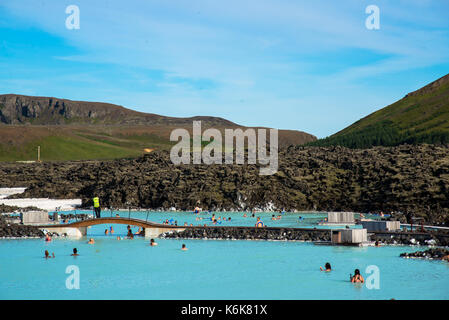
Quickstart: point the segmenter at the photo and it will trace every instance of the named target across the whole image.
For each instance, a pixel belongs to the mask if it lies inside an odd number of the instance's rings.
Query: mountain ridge
[[[183,118],[179,117],[172,117],[164,116],[152,113],[146,113],[133,110],[120,105],[110,103],[98,102],[81,101],[51,97],[19,95],[17,94],[2,94],[0,97],[0,123],[17,125],[29,123],[41,125],[91,124],[120,125],[151,125],[163,123],[166,124],[184,124],[188,121],[200,120],[208,122],[218,124],[234,126],[239,126],[231,121],[219,117],[197,116]]]

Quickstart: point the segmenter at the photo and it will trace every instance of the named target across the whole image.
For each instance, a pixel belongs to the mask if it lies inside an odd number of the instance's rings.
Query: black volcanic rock
[[[317,229],[271,228],[233,227],[209,227],[200,227],[188,228],[183,231],[175,232],[177,231],[164,233],[161,237],[163,238],[178,239],[216,239],[249,240],[267,240],[290,241],[330,241],[330,231],[323,229]]]
[[[36,207],[32,206],[27,207],[23,208],[15,206],[10,206],[2,204],[0,204],[0,213],[11,213],[15,211],[39,211],[40,209]]]
[[[402,253],[401,252],[400,257],[407,258],[415,258],[434,259],[441,259],[444,257],[448,257],[449,255],[449,250],[444,248],[430,248],[430,249],[423,251],[418,251],[411,253]]]
[[[0,216],[0,237],[8,237],[8,238],[12,237],[16,238],[21,237],[44,237],[44,233],[37,228],[33,226],[23,225],[12,223],[7,222],[4,216]]]
[[[83,205],[90,206],[92,197],[98,195],[103,206],[124,207],[130,206],[146,208],[175,208],[192,211],[199,199],[201,208],[212,210],[246,210],[258,207],[265,210],[271,206],[279,210],[305,210],[378,212],[395,213],[393,218],[409,223],[413,217],[422,217],[426,223],[449,225],[449,146],[421,145],[403,145],[396,147],[379,147],[363,150],[356,150],[339,147],[290,147],[279,151],[279,172],[270,176],[259,176],[259,165],[172,165],[168,152],[154,152],[140,158],[108,161],[53,162],[28,164],[0,163],[0,185],[6,187],[24,186],[29,187],[24,194],[12,197],[82,198]]]

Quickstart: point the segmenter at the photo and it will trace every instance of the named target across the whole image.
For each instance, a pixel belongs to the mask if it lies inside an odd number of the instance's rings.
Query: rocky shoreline
[[[84,220],[89,219],[89,216],[85,214],[59,214],[59,219],[61,220],[65,220],[65,219],[81,221]]]
[[[449,261],[449,249],[441,248],[430,248],[430,249],[423,251],[418,251],[411,253],[402,253],[401,252],[400,257],[407,258],[413,258],[430,259],[441,260],[445,260]]]
[[[188,228],[183,231],[177,232],[168,232],[161,235],[161,238],[174,239],[208,239],[231,240],[267,240],[300,241],[330,241],[330,234],[329,230],[289,228],[271,228],[267,227],[263,228],[247,227],[196,227],[192,228]]]
[[[431,232],[383,232],[385,233],[379,232],[374,233],[370,236],[372,241],[378,241],[383,244],[393,245],[400,244],[404,245],[441,246],[449,246],[449,233],[442,231],[437,232],[433,231]]]
[[[331,239],[330,230],[326,229],[290,228],[274,228],[266,227],[262,228],[248,227],[208,227],[197,227],[187,228],[183,231],[171,231],[163,234],[160,238],[175,239],[204,239],[227,240],[268,240],[291,241],[320,242],[329,242]],[[442,246],[449,246],[449,235],[445,236],[441,235],[437,236],[427,233],[422,233],[399,232],[395,233],[390,233],[386,236],[375,234],[370,234],[368,240],[374,243],[376,241],[384,245],[414,245],[431,246],[435,245]]]
[[[12,238],[10,239],[19,238],[41,238],[45,236],[44,232],[33,226],[16,224],[7,222],[4,216],[0,216],[0,238]]]
[[[40,211],[42,210],[36,207],[32,206],[31,206],[24,208],[23,208],[16,206],[10,206],[2,204],[0,204],[0,214],[3,213],[10,213],[20,211],[24,212],[25,211]]]

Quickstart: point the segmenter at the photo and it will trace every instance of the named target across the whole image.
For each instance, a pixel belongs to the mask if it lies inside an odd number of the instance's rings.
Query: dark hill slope
[[[114,125],[182,125],[191,124],[193,120],[200,120],[211,126],[238,126],[234,123],[219,117],[212,117],[200,116],[188,118],[182,118],[168,117],[150,113],[143,113],[128,109],[121,106],[107,103],[96,102],[76,101],[51,97],[39,97],[9,94],[4,95],[0,95],[0,123],[14,125],[26,124],[41,125],[65,125],[69,124]]]

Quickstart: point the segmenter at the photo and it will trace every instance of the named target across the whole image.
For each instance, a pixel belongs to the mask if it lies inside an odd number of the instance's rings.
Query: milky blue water
[[[114,217],[118,214],[122,217],[129,218],[127,217],[162,223],[168,221],[170,225],[176,222],[178,226],[187,225],[201,226],[205,224],[209,226],[215,225],[220,226],[254,226],[259,216],[266,226],[273,227],[312,227],[329,229],[331,227],[318,225],[318,222],[322,222],[328,213],[322,212],[287,213],[259,212],[255,213],[255,217],[251,217],[252,213],[248,212],[244,218],[245,212],[212,212],[214,213],[203,212],[199,214],[195,214],[188,212],[161,212],[139,211],[116,211],[102,210],[101,217]],[[92,215],[92,211],[68,211],[63,213]],[[379,217],[374,215],[366,215],[367,218],[379,219]],[[214,224],[211,220],[213,214],[218,223]],[[280,216],[280,219],[272,220],[273,214],[275,217]],[[361,226],[350,226],[354,228],[358,228]],[[69,222],[76,221],[71,219]]]
[[[355,247],[323,246],[300,242],[270,241],[188,240],[156,239],[158,246],[150,247],[148,239],[136,237],[132,240],[117,240],[116,236],[126,236],[126,225],[114,225],[115,234],[106,236],[103,231],[111,225],[98,225],[88,229],[88,237],[79,239],[55,239],[48,243],[42,239],[0,240],[0,299],[392,299],[449,299],[449,264],[446,262],[399,258],[400,252],[410,252],[426,248],[409,246]],[[379,289],[349,283],[349,275],[357,267],[368,282],[375,284],[366,269],[370,265],[378,266],[379,273]],[[270,221],[271,213],[261,215],[268,225],[301,226],[297,214],[285,214],[281,220]],[[66,280],[74,273],[66,273],[67,267],[73,265],[79,268],[80,289],[67,289]],[[185,213],[171,213],[181,226],[184,222],[199,224],[195,216]],[[229,213],[232,222],[222,222],[223,225],[245,221],[246,225],[253,225],[256,218],[240,218],[240,213]],[[152,221],[159,222],[168,218],[167,213],[150,213]],[[329,273],[319,271],[326,262],[331,262],[333,271]],[[45,249],[56,254],[54,259],[43,259]],[[79,257],[69,256],[75,246],[79,250]],[[86,244],[89,237],[95,238],[95,245]],[[188,248],[187,252],[179,249],[184,242]],[[319,213],[313,219],[321,219]],[[127,217],[129,212],[120,212]]]

